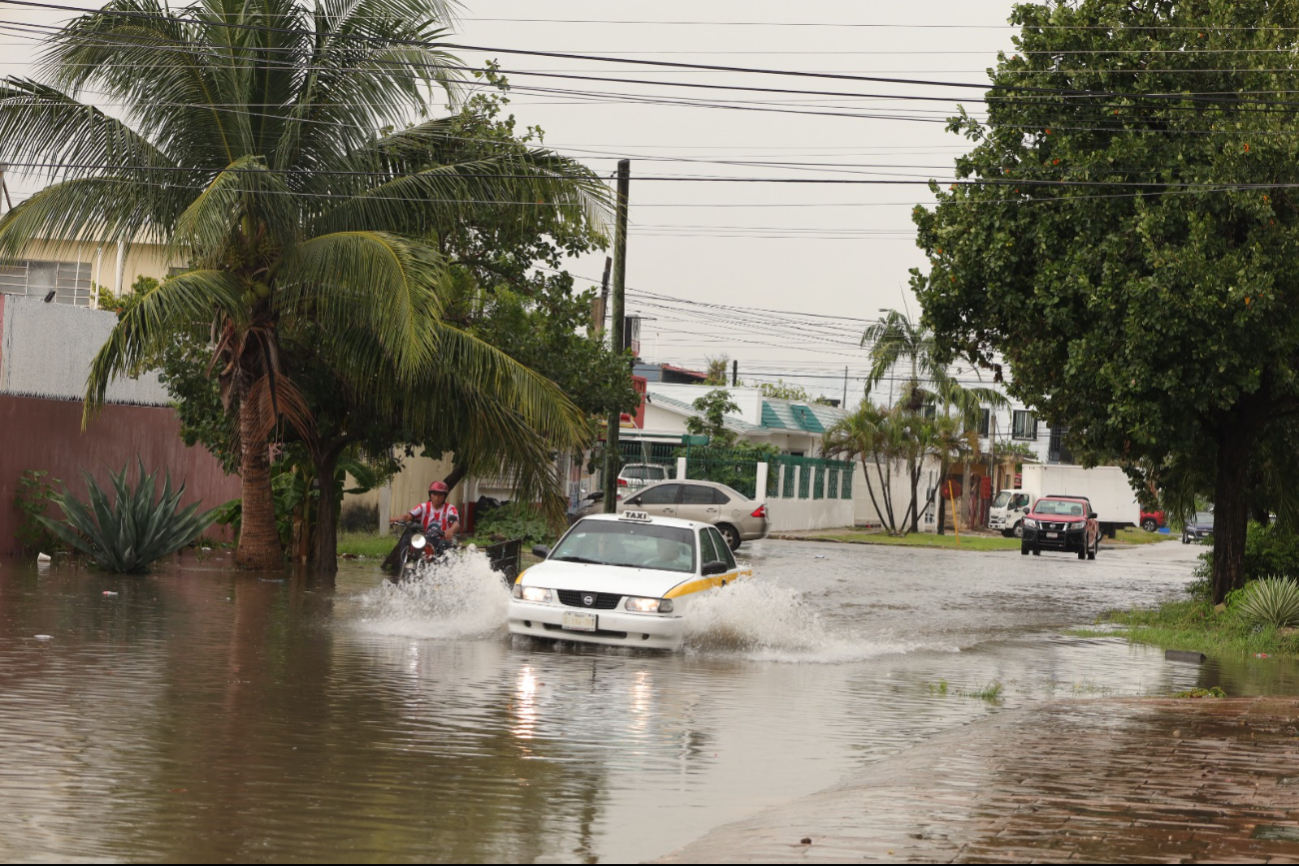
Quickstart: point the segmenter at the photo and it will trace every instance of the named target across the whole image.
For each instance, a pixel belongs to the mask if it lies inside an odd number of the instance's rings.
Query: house
[[[164,245],[153,243],[137,243],[130,245],[92,241],[35,240],[28,243],[24,251],[25,258],[0,265],[0,294],[45,298],[52,290],[55,294],[52,302],[71,306],[96,307],[93,286],[105,287],[118,297],[128,290],[135,277],[143,275],[161,280],[183,264],[169,256]]]

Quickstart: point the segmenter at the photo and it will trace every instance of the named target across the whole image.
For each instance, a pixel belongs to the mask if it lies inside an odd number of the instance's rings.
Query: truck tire
[[[1023,529],[1022,520],[1016,523],[1012,531],[1014,537],[1022,539],[1023,535]]]

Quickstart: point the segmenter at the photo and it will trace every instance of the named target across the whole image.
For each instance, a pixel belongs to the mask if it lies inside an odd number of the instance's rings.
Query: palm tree
[[[267,439],[280,418],[311,439],[312,415],[280,355],[282,329],[316,327],[327,362],[353,387],[415,392],[449,346],[455,348],[457,385],[501,398],[484,435],[531,424],[572,440],[577,413],[553,388],[440,323],[445,264],[436,240],[483,209],[554,207],[578,220],[603,212],[604,188],[592,174],[542,149],[442,163],[453,120],[426,120],[433,97],[455,91],[456,62],[435,46],[450,19],[451,3],[440,0],[207,0],[177,11],[152,0],[117,0],[76,19],[50,38],[40,68],[41,81],[9,78],[0,83],[0,163],[46,165],[52,184],[0,218],[0,260],[17,257],[32,238],[87,238],[129,245],[145,239],[163,243],[193,269],[168,279],[127,311],[94,362],[87,385],[86,420],[94,416],[110,379],[142,370],[174,334],[200,321],[211,325],[213,363],[227,411],[238,414],[244,522],[236,560],[249,567],[274,567],[282,561],[271,496]],[[90,90],[119,105],[120,120],[77,99]]]
[[[947,370],[931,330],[915,323],[900,311],[892,310],[864,330],[861,346],[868,346],[871,365],[867,378],[866,393],[901,365],[909,374],[902,386],[899,406],[917,414],[931,405],[945,417],[958,419],[962,428],[955,436],[973,444],[965,453],[978,454],[977,429],[983,406],[1002,407],[1009,405],[1007,398],[994,388],[962,386]],[[965,455],[949,441],[932,452],[941,462],[940,484],[946,477],[952,459]],[[912,532],[917,531],[919,519],[924,512],[916,507],[917,486],[913,485],[913,500],[910,510]],[[919,465],[914,461],[922,460],[926,452],[922,449],[914,452],[918,456],[908,459],[909,476],[919,479]],[[940,510],[937,529],[942,532],[945,516]],[[964,487],[969,487],[968,463]]]
[[[896,534],[898,525],[894,512],[892,490],[893,469],[903,454],[903,431],[894,412],[863,399],[856,410],[829,427],[823,435],[823,453],[861,461],[870,501],[889,534]],[[872,466],[875,471],[875,481],[871,475]]]

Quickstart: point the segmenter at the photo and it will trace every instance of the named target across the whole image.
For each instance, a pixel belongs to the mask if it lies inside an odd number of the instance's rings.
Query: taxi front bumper
[[[589,610],[551,603],[539,603],[512,599],[506,609],[509,633],[551,640],[559,640],[615,646],[672,650],[679,649],[684,639],[684,622],[682,617],[662,614],[640,614],[623,611]],[[564,628],[564,615],[566,613],[588,613],[596,617],[596,629],[592,631]]]

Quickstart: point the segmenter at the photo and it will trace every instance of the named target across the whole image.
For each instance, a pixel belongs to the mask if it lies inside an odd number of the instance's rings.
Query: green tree
[[[706,356],[706,378],[697,384],[708,386],[727,386],[730,381],[730,369],[731,363],[728,354],[724,354],[717,356]]]
[[[893,534],[905,533],[906,521],[897,519],[892,488],[894,469],[905,461],[907,451],[903,446],[905,425],[898,422],[900,414],[895,408],[880,406],[865,398],[857,408],[827,429],[823,436],[823,453],[861,462],[869,496],[877,514],[888,533]],[[872,467],[876,473],[873,480],[871,471]]]
[[[0,218],[0,259],[17,256],[31,238],[92,236],[108,242],[153,239],[191,260],[194,269],[168,279],[127,310],[93,364],[87,390],[87,419],[101,405],[110,379],[142,370],[176,334],[207,322],[224,409],[238,419],[244,521],[236,560],[249,567],[274,567],[282,561],[270,483],[268,441],[279,420],[288,421],[309,444],[316,438],[312,413],[281,352],[281,335],[296,328],[318,361],[358,394],[413,423],[443,424],[436,413],[468,389],[490,396],[493,405],[476,404],[477,434],[518,439],[525,429],[569,447],[579,441],[584,420],[555,387],[483,343],[442,322],[449,270],[436,239],[460,226],[469,212],[520,202],[544,202],[565,213],[589,214],[604,201],[603,186],[590,173],[544,150],[506,152],[453,163],[441,160],[457,121],[443,117],[400,128],[413,117],[427,116],[433,96],[453,90],[455,60],[436,48],[450,9],[442,0],[366,0],[343,6],[290,0],[237,0],[173,10],[152,0],[118,0],[76,19],[49,39],[42,66],[45,82],[6,79],[0,90],[0,161],[53,163],[55,183]],[[121,103],[120,121],[76,99],[87,88]]]
[[[707,394],[694,400],[691,407],[702,415],[689,417],[686,422],[688,434],[708,436],[710,447],[729,448],[734,446],[737,438],[737,433],[725,426],[725,415],[740,411],[740,407],[732,401],[728,391],[724,389],[713,389]]]
[[[1071,449],[1086,462],[1113,460],[1150,474],[1184,506],[1198,488],[1212,491],[1215,507],[1214,599],[1242,585],[1246,521],[1260,475],[1294,478],[1293,420],[1299,409],[1299,277],[1292,266],[1299,242],[1299,145],[1293,72],[1275,59],[1295,52],[1299,4],[1290,0],[1193,0],[1186,2],[1083,0],[1077,3],[1018,4],[1010,20],[1021,28],[1013,55],[998,58],[985,124],[963,113],[949,126],[975,144],[955,165],[962,183],[937,193],[935,210],[917,208],[918,242],[929,257],[930,273],[912,277],[926,317],[946,350],[990,367],[1005,361],[1014,375],[1008,388],[1054,425],[1067,427]]]

